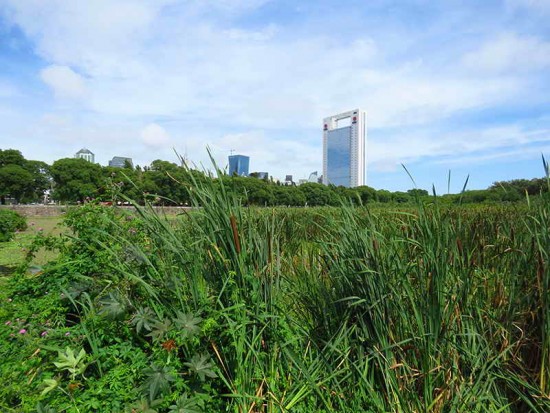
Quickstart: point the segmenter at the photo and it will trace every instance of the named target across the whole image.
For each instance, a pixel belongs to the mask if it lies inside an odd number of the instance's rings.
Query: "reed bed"
[[[104,253],[104,268],[94,268],[93,274],[82,269],[79,279],[96,286],[83,295],[73,295],[72,305],[79,313],[78,323],[86,328],[85,347],[96,362],[88,373],[99,378],[110,373],[102,351],[110,342],[101,333],[101,317],[126,326],[140,320],[146,328],[128,333],[127,340],[159,368],[171,368],[182,385],[159,387],[149,399],[164,398],[166,407],[184,391],[192,398],[204,398],[203,411],[264,412],[550,412],[550,203],[540,202],[517,206],[443,207],[435,200],[404,210],[372,210],[367,207],[347,206],[320,209],[248,208],[218,179],[193,183],[190,191],[196,210],[171,220],[147,206],[135,205],[135,216],[130,218],[111,214],[93,228],[83,226],[86,242],[79,244],[91,258]],[[192,369],[199,356],[206,367],[201,381],[188,376],[186,366]],[[151,349],[164,347],[174,339],[175,356]],[[148,372],[135,375],[136,384],[146,379]],[[128,235],[128,221],[140,231]]]

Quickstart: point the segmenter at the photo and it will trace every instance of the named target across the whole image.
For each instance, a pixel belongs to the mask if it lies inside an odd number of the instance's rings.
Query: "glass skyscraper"
[[[228,172],[230,176],[236,175],[241,176],[249,176],[249,157],[242,155],[229,155],[229,170]]]
[[[337,186],[354,187],[365,185],[366,179],[366,159],[365,155],[366,133],[366,115],[364,111],[358,109],[332,116],[324,119],[323,142],[323,183],[327,185],[332,184]]]

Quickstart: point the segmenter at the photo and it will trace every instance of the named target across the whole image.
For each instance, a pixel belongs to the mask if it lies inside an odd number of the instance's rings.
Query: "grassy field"
[[[47,235],[53,235],[58,234],[62,231],[59,226],[62,217],[31,217],[27,219],[28,228],[25,231],[17,233],[14,239],[10,242],[0,243],[0,267],[4,267],[4,271],[9,271],[18,265],[22,262],[31,243],[36,234],[41,232]],[[51,252],[41,251],[36,256],[33,262],[36,265],[42,265],[55,258],[56,254]]]
[[[550,412],[550,208],[549,203],[441,208],[436,202],[399,210],[356,207],[328,208],[246,208],[218,182],[195,187],[194,202],[201,209],[168,218],[144,206],[129,214],[110,208],[88,205],[69,212],[65,219],[73,237],[56,236],[60,250],[54,264],[37,273],[23,272],[12,275],[0,291],[0,343],[0,410],[10,412],[28,411],[69,412],[292,412],[451,413],[474,412]]]

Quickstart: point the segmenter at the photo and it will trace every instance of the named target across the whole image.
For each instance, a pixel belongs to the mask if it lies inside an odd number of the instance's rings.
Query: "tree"
[[[55,184],[53,195],[54,199],[66,202],[75,202],[77,201],[84,202],[86,198],[94,198],[98,193],[99,189],[103,186],[102,169],[99,165],[88,162],[83,159],[71,158],[64,158],[54,162],[50,169],[51,175]]]
[[[0,203],[5,204],[6,197],[12,197],[18,202],[28,202],[37,201],[41,199],[45,191],[49,186],[48,164],[38,161],[26,160],[23,156],[20,151],[11,149],[6,150],[0,150]]]
[[[2,200],[2,204],[5,204],[5,197],[13,197],[19,203],[24,197],[32,195],[34,187],[34,182],[32,174],[27,170],[21,166],[13,164],[9,164],[0,168],[0,197]]]
[[[11,149],[4,150],[0,150],[0,167],[8,165],[15,165],[24,166],[26,161],[21,152],[17,150]]]
[[[337,196],[332,189],[324,185],[315,183],[306,183],[299,186],[298,189],[302,192],[306,199],[307,205],[311,206],[332,205],[338,205],[339,200]]]

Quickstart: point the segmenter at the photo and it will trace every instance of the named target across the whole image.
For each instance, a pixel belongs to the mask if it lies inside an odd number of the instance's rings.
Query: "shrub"
[[[25,218],[16,212],[11,210],[5,210],[1,209],[0,212],[0,242],[4,242],[9,241],[13,238],[14,233],[19,230],[25,230],[27,226]]]

